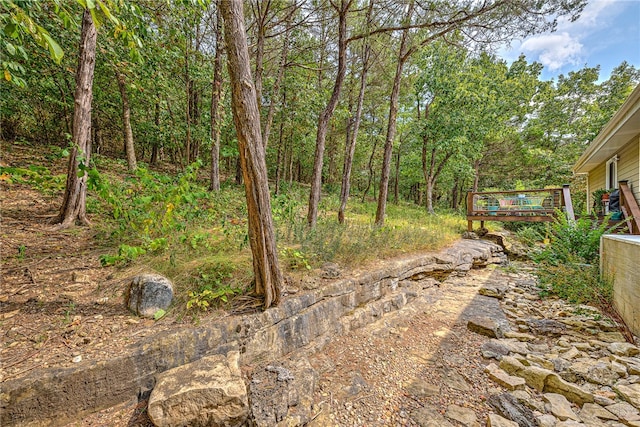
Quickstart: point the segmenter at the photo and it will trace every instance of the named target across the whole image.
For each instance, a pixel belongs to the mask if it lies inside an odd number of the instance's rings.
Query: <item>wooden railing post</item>
[[[467,195],[466,205],[467,211],[467,216],[472,215],[470,214],[474,211],[473,206],[473,197],[474,193],[472,192],[468,192]],[[471,232],[473,231],[473,222],[472,220],[468,220],[468,231]]]
[[[619,181],[620,203],[620,207],[627,220],[628,225],[630,222],[629,233],[632,234],[640,234],[640,208],[626,180],[622,181]]]
[[[565,207],[566,214],[568,222],[575,222],[575,215],[572,203],[570,192],[569,184],[563,184],[563,203]]]

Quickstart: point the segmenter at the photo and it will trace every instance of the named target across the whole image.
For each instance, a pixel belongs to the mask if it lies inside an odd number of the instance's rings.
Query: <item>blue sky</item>
[[[564,19],[558,20],[558,26],[555,32],[535,35],[522,40],[514,40],[508,48],[501,49],[497,54],[510,62],[521,54],[525,54],[529,62],[536,61],[543,64],[542,78],[546,80],[587,66],[592,67],[600,64],[600,80],[606,80],[613,69],[624,60],[640,69],[640,0],[590,0],[588,4],[578,20],[572,23]]]

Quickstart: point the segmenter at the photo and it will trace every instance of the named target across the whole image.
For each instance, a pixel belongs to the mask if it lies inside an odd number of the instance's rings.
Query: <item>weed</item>
[[[25,258],[26,252],[26,246],[23,244],[22,244],[18,246],[18,253],[17,257],[19,260],[23,260]]]

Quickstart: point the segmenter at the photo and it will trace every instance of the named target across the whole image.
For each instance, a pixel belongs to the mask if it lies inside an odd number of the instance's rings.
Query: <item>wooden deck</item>
[[[568,184],[562,188],[541,189],[533,190],[485,192],[469,192],[467,196],[467,211],[468,231],[473,231],[473,221],[481,221],[480,227],[484,228],[484,221],[529,222],[536,222],[553,221],[557,211],[564,211],[571,220],[575,220]]]

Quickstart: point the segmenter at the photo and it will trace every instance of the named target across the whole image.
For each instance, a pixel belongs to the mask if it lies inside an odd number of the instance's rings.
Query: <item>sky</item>
[[[517,58],[521,53],[525,54],[529,62],[538,61],[544,66],[541,78],[546,80],[555,79],[561,74],[567,75],[571,71],[576,71],[586,66],[593,67],[600,64],[600,81],[607,80],[612,70],[624,60],[640,69],[640,0],[590,0],[579,19],[573,22],[566,19],[559,19],[556,32],[539,34],[520,40],[514,40],[509,47],[501,49],[497,54],[509,62]]]

